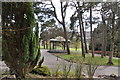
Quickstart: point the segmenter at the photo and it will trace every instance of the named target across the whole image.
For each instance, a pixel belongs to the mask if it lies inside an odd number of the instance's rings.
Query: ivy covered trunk
[[[8,3],[10,2],[6,2],[2,3],[2,51],[3,59],[12,72],[16,75],[17,78],[25,78],[27,73],[31,71],[37,63],[40,58],[41,54],[40,54],[39,37],[39,28],[36,24],[35,26],[34,18],[34,14],[33,10],[32,3],[28,2],[14,2]],[[44,58],[41,58],[43,59],[39,62],[42,63]],[[34,31],[33,29],[34,27]]]

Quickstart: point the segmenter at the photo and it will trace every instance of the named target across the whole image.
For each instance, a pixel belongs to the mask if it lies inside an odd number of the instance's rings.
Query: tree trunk
[[[108,63],[106,64],[113,65],[112,59],[114,51],[114,43],[112,41],[111,46],[111,53],[109,55]]]
[[[104,40],[105,40],[104,44],[104,48],[103,52],[104,56],[106,56],[106,52],[107,40],[107,27],[105,27],[105,36]]]
[[[51,50],[51,41],[49,44],[49,50]]]
[[[65,51],[65,41],[63,44],[63,48]]]
[[[106,64],[113,65],[112,59],[114,51],[115,43],[114,45],[115,39],[115,33],[116,35],[115,30],[115,14],[116,13],[112,12],[113,17],[112,20],[112,26],[111,39],[111,53],[109,55],[108,63]]]
[[[102,49],[101,58],[103,58],[106,54],[106,41],[107,37],[106,39],[107,35],[106,37],[107,33],[107,30],[105,21],[103,15],[102,16],[103,27],[102,28],[103,32],[102,37],[103,35],[102,42]]]
[[[67,52],[68,56],[70,53],[68,41],[67,33],[65,23],[65,19],[66,11],[65,13],[67,6],[66,4],[64,7],[64,11],[63,8],[63,4],[62,6],[63,2],[59,2],[61,3],[61,11],[62,21],[59,20],[56,13],[56,10],[52,2],[51,3],[51,4],[54,10],[54,16],[59,23],[63,26],[64,32],[64,37],[66,42],[65,45],[66,43]]]
[[[63,13],[62,1],[61,4],[61,10],[62,20],[62,24],[64,31],[64,37],[66,42],[67,54],[70,55],[70,53],[68,41],[67,33],[65,25],[65,17]]]
[[[52,48],[55,49],[55,43],[53,41]]]
[[[90,8],[90,24],[91,32],[90,30],[91,36],[91,42],[92,54],[93,59],[94,57],[94,48],[93,37],[92,24],[92,6],[91,8],[92,4],[91,3]]]
[[[48,49],[48,42],[46,40],[46,49]]]
[[[18,73],[18,71],[14,71],[16,72],[15,75],[16,79],[19,80],[23,79],[24,80],[26,75],[25,75],[22,73]]]
[[[77,47],[75,48],[76,50],[77,52]]]
[[[105,48],[105,32],[103,27],[102,39],[102,49],[101,58],[105,57],[104,56]]]
[[[82,17],[82,13],[80,14],[81,18],[81,22],[82,26],[81,25],[82,28],[84,41],[85,48],[85,52],[88,53],[87,45],[86,40],[86,34],[85,34],[83,22]]]
[[[64,35],[66,42],[67,54],[70,55],[70,52],[69,47],[67,34],[66,30],[65,25],[63,25],[64,31]],[[63,20],[63,22],[64,22],[64,21]]]
[[[83,41],[83,36],[81,23],[80,12],[80,7],[79,2],[77,2],[78,6],[78,16],[80,29],[80,33],[81,37],[80,35],[81,41],[82,52],[82,56],[85,58],[84,46]]]
[[[45,50],[45,41],[43,41],[43,44]]]

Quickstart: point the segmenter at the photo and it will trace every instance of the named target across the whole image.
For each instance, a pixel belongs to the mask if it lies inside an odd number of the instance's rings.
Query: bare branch
[[[61,4],[61,10],[62,20],[66,19],[65,18],[65,14],[63,13],[65,13],[63,9],[63,5],[62,7],[63,3],[62,1]]]
[[[71,6],[75,7],[76,9],[77,7],[76,3],[72,1]],[[72,5],[72,3],[73,3],[73,4]]]
[[[63,12],[67,12],[66,11],[68,5],[67,1],[65,5],[64,4],[64,8]]]
[[[63,24],[58,18],[57,16],[55,7],[51,1],[51,4],[54,10],[54,15],[57,21],[61,24]]]

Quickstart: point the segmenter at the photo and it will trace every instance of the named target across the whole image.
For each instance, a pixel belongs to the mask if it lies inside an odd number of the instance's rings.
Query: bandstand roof
[[[50,39],[50,41],[57,42],[65,41],[65,38],[61,36],[59,36],[54,39]],[[69,40],[68,40],[69,42],[71,41]]]

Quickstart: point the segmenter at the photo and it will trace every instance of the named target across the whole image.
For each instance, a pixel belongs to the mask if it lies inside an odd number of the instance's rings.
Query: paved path
[[[70,65],[70,63],[62,59],[58,58],[50,53],[47,52],[47,50],[43,50],[45,49],[41,50],[41,52],[42,54],[40,55],[44,56],[44,60],[45,59],[43,63],[43,65],[47,66],[53,71],[54,71],[59,67],[57,66],[63,67],[60,65],[66,64]],[[58,60],[57,61],[57,59],[58,59]],[[75,63],[74,62],[74,64],[75,64]]]
[[[64,60],[59,58],[57,61],[57,57],[53,55],[52,54],[47,52],[48,51],[43,49],[41,50],[42,56],[44,56],[45,59],[43,65],[47,66],[52,70],[50,71],[55,71],[60,64],[60,68],[62,68],[64,64],[68,64],[69,66],[70,63]],[[99,66],[97,70],[96,71],[95,76],[102,75],[110,75],[111,74],[120,75],[120,73],[118,73],[118,69],[120,72],[120,67],[110,66]],[[4,61],[0,61],[0,74],[2,74],[2,73],[7,71],[10,69],[5,65]],[[73,71],[76,64],[74,63],[72,67],[72,69]]]
[[[44,59],[43,65],[47,66],[53,71],[55,71],[58,65],[62,66],[64,63],[64,61],[67,65],[68,64],[70,63],[64,60],[59,58],[57,61],[57,57],[53,55],[51,54],[53,53],[48,53],[47,50],[43,49],[41,50],[42,56],[44,56],[45,60]],[[95,73],[96,78],[98,75],[109,75],[114,74],[118,76],[119,74],[120,76],[120,73],[118,73],[118,69],[120,72],[120,67],[110,66],[99,66]],[[72,67],[72,68],[74,71],[73,67],[74,68],[76,64],[74,63]]]

